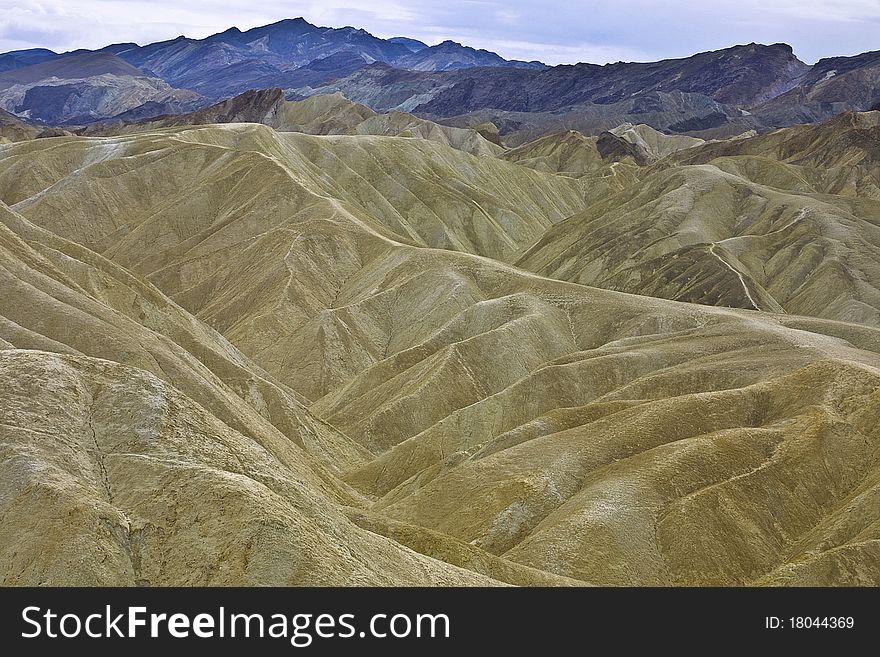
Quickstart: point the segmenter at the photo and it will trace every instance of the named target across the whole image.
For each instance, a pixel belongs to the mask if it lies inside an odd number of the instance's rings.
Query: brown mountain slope
[[[410,149],[445,165],[428,189],[435,195],[474,194],[462,181],[492,173],[513,191],[550,179],[521,167],[411,140],[352,137],[277,136],[265,127],[232,125],[136,135],[112,140],[58,139],[52,152],[30,145],[5,148],[0,193],[29,219],[105,252],[115,263],[149,279],[259,362],[274,381],[313,400],[305,417],[319,417],[370,453],[359,463],[340,467],[347,482],[371,499],[365,512],[344,510],[346,519],[421,549],[440,544],[442,554],[499,576],[518,565],[597,583],[686,584],[778,583],[877,584],[880,435],[877,430],[880,330],[857,324],[676,303],[550,280],[474,254],[431,248],[429,242],[403,238],[385,214],[366,212],[375,189],[395,190],[384,207],[394,208],[412,187]],[[473,576],[371,535],[368,541],[331,511],[326,517],[353,561],[323,543],[324,522],[307,546],[291,541],[312,531],[286,519],[295,507],[307,516],[324,503],[300,498],[321,485],[360,501],[329,472],[301,461],[289,476],[247,451],[247,481],[265,476],[274,495],[264,498],[235,472],[243,524],[265,520],[255,574],[229,576],[240,581],[330,581],[465,581]],[[165,527],[153,509],[174,508],[166,498],[205,480],[159,475],[136,459],[104,457],[112,491],[123,462],[126,481],[160,481],[131,491],[157,503],[131,508],[129,492],[118,493],[124,511]],[[220,439],[241,455],[246,445],[173,395],[167,403],[173,428],[189,417],[190,434]],[[289,545],[299,549],[302,578],[261,566],[274,557],[286,564]],[[211,519],[223,484],[206,483],[193,498]],[[129,406],[90,387],[95,375],[76,363],[99,410]],[[43,414],[42,397],[27,389],[6,406]],[[17,157],[34,161],[34,178],[22,182],[7,173]],[[70,339],[65,322],[53,318],[28,330]],[[150,427],[151,449],[180,450],[174,437]],[[186,461],[217,469],[223,452],[214,449],[209,457],[187,455]],[[155,454],[118,429],[123,452]],[[206,187],[183,204],[173,184]],[[181,536],[169,556],[186,554],[199,541]],[[397,554],[403,562],[396,580],[384,567]],[[149,382],[131,391],[136,400],[150,399]],[[237,524],[222,540],[250,535]],[[506,581],[537,581],[520,569]],[[297,476],[308,482],[289,492],[286,483]],[[71,423],[82,404],[70,396]],[[723,174],[707,171],[709,183],[728,180]],[[326,180],[304,162],[320,162]],[[19,472],[3,481],[33,481]],[[218,560],[200,553],[195,558],[219,566]],[[96,344],[113,339],[92,331]],[[1,337],[18,348],[12,330]],[[65,316],[40,310],[34,318]],[[49,520],[41,534],[60,529]]]
[[[475,130],[445,126],[403,112],[377,113],[366,106],[351,102],[339,93],[316,96],[297,102],[285,101],[282,90],[277,88],[249,92],[190,113],[164,116],[135,123],[114,122],[91,125],[79,132],[88,136],[113,136],[147,131],[163,128],[239,122],[262,123],[282,132],[296,132],[318,135],[371,135],[419,138],[440,143],[474,155],[491,156],[500,154],[504,149],[486,139]]]
[[[846,140],[790,158],[799,164],[775,158],[773,149],[762,150],[768,155],[726,157],[719,154],[758,150],[780,137],[766,136],[710,144],[674,154],[651,168],[636,172],[640,181],[601,198],[584,211],[554,226],[517,261],[520,266],[547,276],[624,291],[693,302],[786,312],[880,325],[880,259],[880,204],[872,198],[871,151],[877,140],[848,149]],[[839,191],[849,188],[849,196],[821,193],[824,185]],[[708,164],[677,164],[704,160]],[[851,197],[865,191],[864,198]]]
[[[704,140],[684,135],[668,135],[658,131],[645,124],[634,125],[630,123],[625,123],[607,132],[612,136],[634,147],[642,164],[652,163],[674,153],[705,144]]]
[[[610,196],[602,197],[586,211],[555,226],[520,258],[521,266],[554,277],[621,290],[694,302],[791,312],[879,325],[878,256],[880,217],[880,112],[849,113],[820,125],[798,126],[755,137],[714,142],[673,153],[651,168],[631,170],[640,181]]]
[[[503,158],[532,168],[570,175],[581,175],[601,169],[608,162],[625,162],[642,166],[662,159],[674,153],[705,144],[704,140],[681,135],[667,135],[643,124],[636,125],[625,123],[596,136],[589,136],[573,130],[549,135],[521,145],[504,154]]]
[[[505,152],[499,156],[507,161],[540,171],[581,179],[588,199],[595,201],[611,191],[618,191],[638,180],[643,166],[652,163],[680,150],[703,144],[702,140],[676,135],[665,135],[645,125],[624,124],[594,137],[572,130],[542,137]]]
[[[393,111],[385,113],[377,113],[365,106],[352,102],[339,93],[316,96],[297,102],[286,102],[278,106],[276,115],[265,123],[281,131],[304,132],[308,134],[397,136],[423,139],[439,143],[477,156],[495,156],[503,152],[503,148],[489,141],[475,130],[447,126],[425,120],[404,112]]]
[[[0,207],[8,261],[4,268],[3,316],[6,339],[22,349],[47,349],[105,359],[144,369],[168,381],[238,431],[253,437],[267,431],[267,419],[287,434],[286,439],[314,451],[319,460],[358,463],[365,453],[346,438],[308,415],[299,396],[275,382],[223,338],[171,302],[158,290],[98,255],[37,227],[4,206]],[[258,400],[261,416],[239,407],[240,398]]]
[[[0,352],[0,374],[4,381],[3,472],[7,496],[0,542],[5,584],[127,585],[284,584],[478,584],[492,581],[429,559],[356,527],[320,492],[279,457],[283,452],[266,448],[228,427],[184,395],[147,372],[96,359],[13,349]],[[63,526],[52,518],[64,516]]]
[[[243,184],[232,194],[244,202],[270,206],[273,201],[283,205],[272,212],[278,216],[288,207],[295,212],[308,195],[323,203],[341,203],[378,233],[424,245],[459,249],[504,258],[535,238],[551,225],[584,205],[577,181],[544,175],[491,158],[475,158],[448,147],[420,139],[398,139],[370,136],[320,138],[290,133],[279,133],[264,127],[234,125],[224,129],[187,129],[107,140],[73,139],[44,148],[38,143],[8,150],[2,160],[3,198],[36,216],[38,207],[56,206],[66,196],[65,228],[58,224],[58,231],[102,250],[108,246],[97,243],[118,230],[120,219],[105,203],[136,203],[141,209],[125,223],[139,222],[139,213],[174,204],[173,198],[192,206],[191,212],[212,213],[228,201],[223,193],[215,200],[207,195],[219,176],[240,176],[243,165],[256,170],[292,189],[273,193],[274,199],[254,199]],[[138,188],[138,183],[166,168],[174,169],[160,196]],[[35,172],[25,180],[13,174],[14,164],[28,161]],[[87,178],[107,190],[96,195],[83,181]],[[78,221],[75,217],[96,212],[90,222]],[[112,235],[111,242],[124,236]],[[79,169],[79,175],[65,178]]]
[[[691,151],[680,153],[669,159],[669,163],[712,163],[756,182],[793,190],[858,197],[880,200],[880,111],[865,112],[846,112],[822,124],[794,126],[748,139],[716,142]]]
[[[234,125],[100,140],[70,139],[42,149],[38,144],[12,151],[0,162],[1,196],[35,222],[98,251],[149,280],[225,333],[241,337],[240,347],[266,367],[294,378],[309,398],[323,393],[329,383],[313,376],[289,356],[290,345],[313,339],[301,334],[307,323],[332,302],[346,278],[397,242],[470,251],[502,258],[512,256],[555,222],[583,206],[580,185],[574,180],[541,174],[492,158],[478,158],[424,140],[375,137],[321,137],[276,133],[267,127]],[[375,344],[359,356],[366,363],[380,358],[385,348]],[[15,175],[17,162],[28,161],[35,175],[25,179]],[[349,360],[331,360],[340,365],[332,380],[347,376]],[[410,308],[406,314],[415,322],[427,300]]]
[[[25,122],[14,115],[0,108],[0,144],[34,139],[42,130]]]
[[[1,576],[5,584],[486,584],[494,581],[477,573],[520,584],[565,584],[570,582],[484,553],[474,546],[465,551],[452,539],[430,541],[433,555],[466,565],[471,572],[415,553],[372,529],[364,532],[347,515],[362,522],[364,500],[332,474],[362,461],[367,452],[306,410],[292,391],[275,381],[221,337],[154,289],[96,254],[44,231],[0,205],[0,275],[5,293],[0,300],[0,379],[4,528],[0,533]],[[396,523],[408,542],[429,551],[419,528]]]

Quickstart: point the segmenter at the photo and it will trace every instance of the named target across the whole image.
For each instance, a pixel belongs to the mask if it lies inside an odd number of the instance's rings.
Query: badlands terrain
[[[293,102],[268,89],[175,117],[94,126],[85,134],[34,138],[26,124],[0,114],[7,141],[0,149],[0,576],[5,585],[879,585],[880,569],[880,112],[844,113],[827,122],[712,142],[629,124],[592,135],[563,130],[511,148],[499,145],[491,127],[453,127],[401,112],[379,113],[335,93]]]
[[[657,62],[546,66],[447,41],[433,45],[403,37],[382,39],[355,27],[329,28],[294,19],[242,31],[61,53],[41,48],[0,53],[0,583],[7,585],[759,585],[880,585],[880,51],[803,63],[788,44],[748,44]]]

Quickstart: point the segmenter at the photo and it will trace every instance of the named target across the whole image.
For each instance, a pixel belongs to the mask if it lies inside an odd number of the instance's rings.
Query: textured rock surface
[[[822,121],[847,110],[870,110],[880,96],[880,50],[849,57],[833,57],[822,59],[813,66],[796,87],[772,99],[756,109],[763,121],[772,126],[788,126],[793,124]]]
[[[148,44],[116,43],[97,50],[60,54],[41,48],[0,54],[0,89],[18,87],[3,99],[2,106],[25,117],[79,125],[108,120],[129,123],[168,114],[186,113],[249,91],[282,88],[290,99],[339,92],[377,111],[416,112],[421,118],[468,129],[489,122],[499,127],[505,144],[514,147],[542,136],[572,129],[595,136],[625,123],[646,124],[664,132],[684,133],[703,138],[726,138],[754,129],[762,132],[794,124],[823,121],[846,110],[870,110],[880,97],[880,52],[822,59],[811,67],[800,61],[787,44],[747,44],[656,62],[620,62],[604,65],[574,63],[550,67],[538,62],[506,60],[497,54],[447,40],[434,46],[404,37],[382,39],[356,27],[326,28],[295,18],[242,31],[234,27],[201,39],[181,37]]]
[[[54,58],[31,65],[0,73],[0,89],[5,89],[17,85],[27,85],[50,79],[79,79],[103,75],[124,76],[138,76],[143,75],[142,71],[132,66],[123,60],[110,53],[95,53],[87,52],[85,53]]]
[[[877,155],[880,144],[880,112],[841,115],[828,124],[792,128],[757,137],[712,143],[678,152],[653,167],[638,171],[640,182],[606,195],[582,212],[556,225],[521,256],[518,265],[545,275],[586,284],[685,301],[792,313],[880,325],[880,268],[877,254],[880,247]]]
[[[320,135],[367,135],[398,136],[423,139],[443,144],[474,155],[499,155],[505,149],[488,140],[475,130],[437,124],[403,112],[377,113],[365,106],[350,101],[339,93],[315,96],[299,102],[286,102],[281,89],[276,88],[259,91],[250,91],[212,106],[186,114],[163,116],[140,122],[114,122],[89,126],[80,134],[100,136],[130,134],[158,128],[241,122],[261,123],[272,127],[281,132],[297,132]]]
[[[0,143],[5,143],[29,140],[34,138],[41,132],[40,128],[29,124],[23,121],[14,115],[0,109]]]
[[[691,159],[717,143],[677,152],[649,166],[604,160],[594,140],[573,134],[533,145],[512,158],[476,157],[442,143],[417,138],[279,133],[264,125],[234,124],[156,129],[107,138],[61,137],[0,147],[0,435],[0,572],[5,583],[298,584],[880,584],[880,324],[876,320],[875,198],[819,193]],[[748,307],[750,296],[764,312],[679,302],[581,285],[580,276],[649,271],[649,256],[693,267],[691,291],[710,286],[716,295],[691,300]],[[799,269],[798,240],[822,246],[812,269]],[[767,171],[793,167],[767,150]],[[568,280],[554,280],[512,265],[515,261]],[[783,294],[799,277],[804,289],[790,297]],[[672,283],[643,293],[671,296]]]
[[[507,61],[495,53],[482,49],[475,49],[450,40],[447,40],[434,46],[421,48],[412,53],[394,60],[396,66],[404,69],[422,71],[442,71],[463,69],[479,67],[503,67],[533,69],[543,69],[547,67],[539,62]]]
[[[215,98],[238,94],[247,90],[280,86],[287,88],[319,85],[348,74],[372,62],[384,62],[406,68],[437,70],[488,65],[542,67],[538,63],[509,62],[495,54],[449,42],[414,53],[411,43],[403,43],[398,39],[384,40],[355,27],[330,28],[313,25],[301,18],[294,18],[242,31],[234,27],[203,39],[180,38],[145,45],[121,44],[109,47],[121,58],[139,68],[151,71],[176,87],[191,89]]]
[[[117,115],[150,103],[164,104],[175,111],[185,111],[202,102],[202,97],[194,92],[173,88],[161,79],[149,76],[110,52],[87,52],[54,58],[40,63],[0,73],[0,108],[21,116],[51,124],[88,122]]]
[[[122,76],[105,74],[86,78],[65,79],[53,78],[29,84],[16,84],[0,91],[0,106],[23,116],[52,124],[72,124],[88,122],[114,116],[132,110],[149,102],[164,103],[182,110],[201,103],[201,96],[190,91],[174,89],[161,80],[144,76]]]
[[[796,59],[790,47],[783,44],[768,46],[750,44],[679,59],[648,63],[620,63],[601,66],[583,63],[536,70],[512,69],[468,70],[422,75],[390,70],[382,65],[371,66],[330,85],[339,87],[350,99],[361,100],[356,90],[377,83],[383,86],[396,85],[401,94],[408,84],[411,92],[422,93],[430,88],[430,94],[418,104],[419,111],[449,117],[482,109],[528,112],[554,111],[584,103],[608,104],[653,92],[699,94],[725,105],[750,107],[774,95],[774,90],[789,88],[808,67]],[[381,107],[393,107],[389,100]],[[425,51],[409,57],[418,57]]]
[[[351,525],[339,505],[363,502],[321,464],[363,461],[363,451],[306,411],[295,394],[268,377],[223,339],[152,288],[93,253],[44,232],[1,206],[0,258],[3,281],[0,369],[2,378],[2,510],[5,521],[0,536],[1,580],[7,584],[477,584],[492,581],[423,556]],[[307,452],[331,450],[316,460]]]

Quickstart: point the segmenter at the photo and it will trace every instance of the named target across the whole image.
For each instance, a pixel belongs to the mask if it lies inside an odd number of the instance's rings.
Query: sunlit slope
[[[71,138],[11,147],[0,157],[0,194],[5,202],[43,225],[54,212],[55,230],[102,251],[121,242],[148,218],[147,226],[170,221],[167,215],[195,217],[185,231],[215,227],[230,212],[262,215],[263,209],[272,212],[263,222],[278,216],[290,217],[319,203],[344,207],[337,212],[353,216],[339,222],[366,224],[375,232],[419,245],[467,251],[503,259],[528,244],[554,223],[585,206],[577,181],[532,171],[489,157],[474,157],[428,140],[369,136],[316,137],[275,131],[264,126],[232,124],[155,132],[99,140]],[[34,172],[23,181],[14,168],[26,160]],[[194,237],[180,234],[178,240]]]
[[[546,136],[527,143],[506,152],[502,157],[506,160],[537,170],[575,177],[598,173],[608,165],[596,147],[596,138],[572,130]]]
[[[507,153],[505,157],[526,166],[582,177],[591,206],[552,228],[517,261],[519,265],[547,276],[629,292],[698,303],[785,312],[880,325],[878,250],[880,243],[880,174],[877,164],[880,151],[880,112],[849,113],[816,126],[795,126],[764,135],[706,143],[668,143],[670,150],[656,150],[659,161],[648,167],[652,159],[621,147],[603,151],[601,138],[589,138],[570,133],[547,137]],[[609,133],[637,144],[673,139],[621,128]],[[616,158],[619,163],[604,166],[601,162]]]
[[[324,582],[466,582],[486,581],[409,551],[401,545],[509,583],[570,583],[571,579],[603,584],[878,583],[880,330],[862,324],[666,301],[544,278],[468,249],[436,248],[425,228],[436,218],[402,209],[421,180],[435,180],[422,195],[442,208],[477,200],[513,242],[532,222],[551,229],[548,236],[579,230],[577,206],[555,229],[552,206],[580,203],[580,182],[409,138],[276,136],[267,127],[234,125],[152,133],[108,140],[60,139],[28,148],[8,146],[0,160],[0,195],[44,231],[6,214],[49,245],[49,230],[101,251],[107,260],[61,239],[52,263],[80,272],[74,283],[89,293],[89,316],[122,312],[129,323],[99,330],[91,322],[75,333],[94,336],[91,352],[69,335],[66,318],[75,314],[25,295],[10,305],[14,323],[51,342],[24,343],[13,325],[1,339],[15,346],[62,352],[68,343],[85,356],[117,360],[164,377],[142,350],[144,324],[77,263],[91,259],[165,302],[212,336],[188,311],[224,335],[214,338],[247,369],[284,390],[296,418],[325,427],[308,448],[308,432],[285,430],[266,416],[258,398],[237,391],[233,375],[218,374],[213,390],[259,431],[251,436],[199,399],[212,418],[187,405],[197,395],[178,381],[170,382],[186,398],[170,400],[180,417],[191,418],[192,432],[220,436],[215,420],[255,443],[246,449],[278,454],[268,438],[281,436],[297,465],[264,467],[258,453],[235,448],[273,481],[293,476],[303,497],[286,497],[292,507],[309,506],[310,494],[332,500],[329,523],[343,515],[335,540],[352,552]],[[613,195],[637,209],[655,203],[632,234],[655,228],[707,245],[736,230],[741,213],[753,212],[756,224],[793,221],[803,209],[797,203],[815,203],[791,228],[822,220],[823,232],[838,240],[843,220],[870,222],[851,209],[745,180],[706,164],[650,171],[639,187],[623,185]],[[73,368],[93,397],[91,362],[74,353],[59,368]],[[10,408],[33,408],[36,415],[47,414],[31,391],[18,394]],[[275,551],[300,525],[270,522]],[[119,375],[132,382],[134,399],[149,399],[153,379]],[[744,285],[759,305],[778,303],[769,286]],[[707,256],[737,268],[730,245],[718,245]],[[145,433],[162,436],[149,449],[178,449],[162,427]],[[242,524],[260,516],[261,498],[248,497]],[[385,569],[384,556],[404,555],[396,581]],[[35,176],[23,181],[12,165],[33,159]],[[587,209],[606,203],[605,224],[618,220],[610,196]],[[529,198],[542,214],[514,210]],[[325,549],[319,539],[302,548],[305,555]],[[107,397],[108,408],[127,408],[121,397]],[[19,322],[21,308],[34,307],[30,322]],[[104,457],[112,491],[112,458]],[[226,541],[248,532],[236,525]],[[506,224],[500,208],[515,208]],[[267,569],[269,580],[288,574]]]
[[[0,204],[4,250],[2,310],[2,333],[4,340],[18,348],[54,351],[97,357],[148,370],[187,394],[236,430],[253,437],[283,433],[285,439],[313,452],[319,461],[336,469],[364,460],[363,451],[344,436],[311,415],[305,410],[300,396],[277,383],[214,330],[208,328],[153,287],[95,253],[37,227]]]
[[[704,140],[684,135],[670,134],[663,133],[645,124],[637,124],[625,123],[607,132],[608,133],[633,146],[638,154],[646,162],[656,161],[674,153],[705,144]]]
[[[283,454],[237,432],[172,387],[147,372],[106,361],[79,356],[9,349],[0,352],[4,415],[2,453],[4,526],[0,533],[3,584],[106,585],[481,584],[493,581],[420,555],[351,524],[340,509],[283,459]]]
[[[670,159],[670,163],[713,163],[720,167],[759,183],[800,191],[856,197],[880,201],[880,111],[866,112],[847,112],[821,124],[793,126],[749,139],[718,142],[677,154]]]
[[[610,171],[604,175],[617,175],[609,165],[615,163],[637,166],[643,166],[657,161],[675,153],[704,144],[704,140],[680,135],[666,135],[644,124],[634,125],[627,123],[597,136],[589,136],[573,130],[551,134],[526,143],[501,154],[502,158],[537,170],[577,177]]]
[[[149,280],[227,336],[270,371],[283,375],[309,397],[319,396],[354,372],[351,368],[380,360],[385,346],[356,347],[343,358],[330,357],[330,351],[348,348],[345,342],[329,338],[324,369],[340,371],[320,375],[302,367],[289,344],[322,342],[323,329],[315,328],[349,276],[399,243],[455,248],[498,256],[511,255],[584,202],[577,181],[538,173],[491,158],[478,158],[421,140],[369,137],[318,137],[277,134],[262,125],[198,129],[108,140],[56,140],[50,148],[11,152],[0,164],[2,194],[33,221],[97,251]],[[429,310],[427,301],[409,305],[394,321],[417,321]],[[24,184],[14,173],[16,162],[33,161],[35,176]]]
[[[547,276],[612,289],[691,302],[801,314],[880,326],[880,203],[813,193],[756,183],[712,164],[663,167],[645,172],[639,182],[604,197],[581,212],[554,226],[518,260],[518,265]]]
[[[304,132],[310,134],[398,136],[405,138],[415,138],[436,142],[474,155],[491,157],[501,154],[504,149],[500,146],[490,142],[473,129],[459,128],[438,124],[404,112],[396,111],[377,113],[363,105],[351,102],[340,93],[316,95],[298,102],[284,102],[279,105],[275,115],[266,123],[280,131]]]
[[[503,147],[489,141],[474,129],[452,127],[432,122],[404,112],[378,113],[363,105],[351,102],[339,93],[316,95],[301,101],[287,102],[280,88],[249,91],[211,106],[188,113],[163,116],[135,123],[108,122],[87,126],[79,134],[104,137],[147,132],[165,128],[233,123],[261,123],[282,132],[294,132],[318,135],[379,135],[433,141],[474,155],[492,157],[504,151]]]
[[[495,557],[474,546],[463,549],[452,539],[425,541],[424,530],[397,522],[392,532],[436,559],[417,554],[374,527],[358,528],[365,500],[335,475],[371,458],[372,454],[308,411],[294,392],[277,382],[225,340],[150,286],[98,255],[39,228],[0,205],[0,275],[4,292],[0,301],[0,372],[3,529],[0,533],[0,576],[5,584],[450,584],[467,585],[493,583],[493,579],[520,584],[564,584],[572,582]]]
[[[378,499],[374,511],[440,531],[531,566],[600,583],[745,583],[794,558],[795,543],[821,525],[841,523],[852,497],[875,494],[879,436],[872,422],[878,387],[878,355],[853,348],[851,343],[877,350],[880,332],[855,326],[676,305],[534,279],[508,269],[500,286],[497,266],[462,255],[443,254],[444,266],[458,272],[459,298],[470,302],[436,333],[413,345],[413,329],[399,331],[409,346],[366,370],[311,408],[378,454],[375,461],[352,471],[346,480]],[[372,283],[352,283],[354,296],[344,294],[347,326],[371,303]],[[381,277],[396,291],[418,283],[416,256]],[[876,510],[866,511],[853,534],[837,538],[843,545],[877,523]],[[822,581],[876,582],[857,569]],[[836,335],[832,338],[784,327],[789,323]],[[826,547],[803,540],[798,549],[810,553]],[[847,546],[856,553],[873,545]]]

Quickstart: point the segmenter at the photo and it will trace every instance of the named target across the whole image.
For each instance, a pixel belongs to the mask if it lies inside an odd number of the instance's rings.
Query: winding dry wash
[[[522,125],[508,142],[495,124],[371,109],[335,92],[289,101],[281,90],[269,88],[185,112],[53,129],[0,115],[0,272],[0,582],[9,585],[880,585],[880,111],[844,112],[821,122],[731,135],[658,129],[632,122],[590,135],[564,128],[524,140]],[[780,107],[787,95],[765,80],[748,98]],[[536,69],[507,67],[492,75],[533,75]]]

